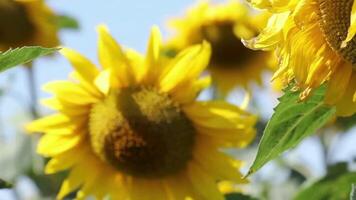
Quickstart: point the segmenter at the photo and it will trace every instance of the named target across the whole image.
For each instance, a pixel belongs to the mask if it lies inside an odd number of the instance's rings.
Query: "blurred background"
[[[18,67],[1,74],[0,79],[0,178],[14,184],[13,189],[0,190],[0,200],[24,200],[53,199],[58,190],[59,184],[65,173],[53,176],[46,176],[42,174],[42,168],[45,161],[34,153],[36,140],[24,135],[24,124],[33,118],[30,111],[31,101],[27,70],[24,68]],[[98,24],[104,23],[109,27],[112,34],[120,44],[137,50],[144,53],[151,26],[157,24],[161,29],[165,38],[168,34],[166,21],[173,17],[184,15],[186,9],[197,2],[190,0],[158,0],[142,1],[112,0],[98,1],[91,0],[62,1],[48,0],[49,6],[58,13],[69,15],[77,19],[80,24],[80,30],[68,30],[60,32],[61,45],[75,49],[97,63],[96,48],[97,35],[95,29]],[[355,167],[352,162],[356,157],[356,129],[331,125],[326,129],[302,142],[298,147],[275,161],[268,164],[260,171],[251,177],[251,184],[242,188],[243,191],[261,199],[285,200],[290,199],[298,189],[325,175],[327,165],[340,162],[348,162],[350,167]],[[41,90],[41,85],[50,81],[66,79],[68,74],[71,70],[69,63],[59,55],[51,57],[40,58],[34,63],[37,100],[50,96]],[[273,112],[273,108],[277,103],[278,92],[270,88],[269,81],[272,73],[265,73],[264,78],[264,87],[253,86],[253,98],[250,108],[253,113],[260,115],[261,122],[257,128],[261,131],[266,122]],[[259,136],[252,146],[244,150],[234,150],[228,151],[238,158],[246,161],[245,170],[249,167],[255,157]],[[244,92],[238,88],[229,95],[228,101],[239,105],[243,100]],[[44,115],[52,112],[38,105],[39,115]],[[209,91],[205,91],[200,98],[209,98]]]

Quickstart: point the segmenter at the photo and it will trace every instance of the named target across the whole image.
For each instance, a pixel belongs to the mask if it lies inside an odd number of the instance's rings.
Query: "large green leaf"
[[[294,199],[295,200],[303,200],[307,199],[318,200],[346,200],[350,199],[350,194],[352,190],[352,184],[356,182],[356,172],[348,172],[346,168],[346,163],[339,163],[338,165],[332,166],[325,177],[306,188],[298,193]]]
[[[306,100],[301,102],[299,99],[300,93],[299,91],[294,91],[292,84],[284,90],[285,94],[279,99],[280,103],[275,109],[275,111],[272,117],[268,123],[262,137],[255,160],[250,169],[248,175],[256,171],[269,161],[275,158],[285,151],[296,146],[298,144],[306,137],[312,134],[326,123],[335,113],[335,108],[327,106],[323,103],[326,87],[322,86],[314,91],[314,93]]]
[[[26,47],[18,48],[1,53],[0,51],[0,72],[4,71],[12,67],[29,62],[37,58],[38,57],[50,54],[58,50],[58,48],[46,48],[35,46],[31,47]]]

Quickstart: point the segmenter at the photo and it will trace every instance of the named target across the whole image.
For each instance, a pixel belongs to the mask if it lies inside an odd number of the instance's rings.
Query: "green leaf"
[[[78,21],[74,18],[70,16],[66,15],[58,15],[56,21],[57,19],[57,24],[59,29],[71,29],[76,30],[80,28]]]
[[[275,158],[285,151],[296,146],[298,144],[306,137],[312,134],[330,120],[336,111],[334,107],[330,107],[324,104],[323,102],[326,90],[325,84],[322,86],[314,91],[314,92],[307,100],[300,102],[299,97],[301,92],[295,91],[294,92],[292,84],[284,90],[285,94],[279,99],[280,103],[275,109],[274,113],[267,125],[260,142],[257,155],[249,171],[248,175],[256,171],[269,161]]]
[[[12,67],[29,62],[41,56],[47,55],[56,51],[60,49],[56,48],[46,48],[35,46],[31,46],[33,47],[26,47],[18,48],[6,51],[7,52],[0,52],[0,72],[4,71]]]
[[[318,200],[345,200],[349,199],[352,189],[352,184],[356,182],[356,172],[352,172],[344,171],[344,163],[342,163],[332,167],[325,177],[306,188],[298,193],[294,199],[295,200],[303,200],[307,199]]]
[[[9,183],[4,181],[5,180],[0,179],[0,189],[5,189],[13,187],[11,186],[13,185]]]

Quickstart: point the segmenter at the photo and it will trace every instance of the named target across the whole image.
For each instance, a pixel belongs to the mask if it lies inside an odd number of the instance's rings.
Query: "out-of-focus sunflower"
[[[58,27],[57,27],[55,15],[45,3],[44,0],[0,0],[0,51],[5,51],[10,48],[14,48],[24,46],[33,46],[38,45],[46,47],[53,47],[59,44],[57,33]]]
[[[337,106],[338,115],[350,115],[356,112],[356,73],[355,69],[356,59],[356,38],[353,37],[355,33],[356,26],[355,25],[356,3],[351,0],[286,0],[280,1],[258,0],[249,0],[256,7],[268,9],[275,14],[270,19],[266,27],[259,36],[251,40],[246,41],[246,45],[252,48],[268,50],[275,49],[280,58],[280,65],[279,69],[275,74],[275,78],[281,78],[289,82],[292,78],[296,80],[298,85],[303,91],[300,99],[305,99],[312,91],[323,83],[327,83],[327,92],[325,102],[329,104]]]
[[[170,22],[170,26],[176,30],[176,34],[168,43],[167,48],[176,49],[180,50],[194,44],[200,43],[205,40],[211,44],[212,48],[212,54],[209,65],[209,71],[211,72],[213,80],[222,94],[225,94],[235,86],[241,86],[247,88],[251,81],[261,84],[261,75],[264,70],[268,69],[269,63],[272,60],[270,54],[260,51],[254,51],[247,48],[241,43],[241,38],[249,39],[257,35],[264,26],[267,21],[269,14],[265,13],[259,14],[253,14],[249,8],[237,0],[230,0],[225,3],[215,4],[208,1],[200,1],[196,6],[189,9],[185,17],[174,19]]]
[[[70,175],[64,182],[58,196],[60,200],[69,192],[79,189],[78,199],[93,195],[100,199],[109,194],[113,199],[148,200],[180,200],[184,198],[222,200],[224,196],[219,192],[216,182],[220,180],[228,180],[237,183],[244,183],[238,170],[242,162],[234,160],[219,150],[225,147],[242,147],[248,144],[255,135],[254,125],[256,121],[256,117],[237,107],[222,101],[211,101],[199,102],[194,99],[201,90],[209,85],[209,78],[198,78],[209,62],[210,47],[207,42],[187,48],[171,59],[167,59],[161,52],[161,37],[158,29],[154,28],[150,38],[146,57],[132,50],[123,51],[110,35],[105,27],[101,26],[97,29],[99,33],[99,59],[102,69],[98,69],[87,59],[73,50],[63,49],[62,53],[71,63],[75,70],[72,75],[73,81],[59,81],[47,84],[44,88],[56,96],[43,102],[48,106],[58,111],[58,113],[32,122],[27,128],[32,132],[45,132],[38,145],[38,153],[52,158],[46,166],[46,172],[51,173],[70,168]]]

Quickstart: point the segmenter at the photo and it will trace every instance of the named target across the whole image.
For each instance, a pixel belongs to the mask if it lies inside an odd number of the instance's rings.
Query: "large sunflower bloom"
[[[54,14],[45,3],[44,0],[0,0],[0,51],[5,51],[11,48],[26,46],[36,46],[53,47],[59,44],[57,33],[57,27]]]
[[[264,26],[268,18],[268,13],[258,14],[252,14],[250,9],[245,5],[236,0],[231,0],[225,3],[217,4],[206,1],[201,1],[195,6],[188,10],[187,15],[183,18],[174,19],[169,23],[176,31],[175,35],[168,43],[168,47],[174,49],[183,49],[193,44],[201,43],[204,39],[212,45],[212,54],[209,65],[209,71],[211,72],[213,80],[217,85],[221,92],[225,94],[235,86],[240,86],[248,88],[250,82],[255,82],[261,85],[261,75],[264,70],[268,69],[268,62],[271,57],[267,53],[259,51],[254,51],[247,48],[241,43],[241,38],[249,39],[257,35]]]
[[[279,1],[257,0],[250,0],[253,5],[260,8],[266,8],[275,14],[270,19],[267,26],[259,36],[245,43],[252,48],[269,50],[275,49],[280,58],[280,66],[275,75],[276,78],[281,78],[287,81],[294,79],[302,90],[301,99],[305,99],[315,89],[325,82],[327,85],[327,92],[325,100],[326,104],[336,105],[337,109],[338,115],[350,115],[356,112],[356,98],[355,94],[356,88],[356,73],[355,69],[356,59],[356,40],[354,37],[356,26],[355,27],[356,2],[353,6],[353,0],[289,0]]]
[[[242,147],[249,143],[255,134],[254,126],[256,117],[237,107],[221,101],[211,101],[199,102],[194,100],[201,89],[209,85],[209,78],[197,79],[208,63],[211,48],[206,42],[186,49],[170,60],[161,56],[161,37],[158,29],[154,28],[150,38],[146,58],[132,50],[123,51],[110,35],[105,27],[101,26],[97,29],[99,33],[99,46],[98,52],[101,70],[96,67],[88,60],[73,50],[63,49],[62,53],[71,63],[75,70],[72,76],[73,81],[59,81],[47,84],[44,88],[56,96],[43,102],[60,113],[32,122],[27,128],[32,132],[45,132],[38,145],[38,153],[52,158],[46,166],[46,173],[52,173],[71,168],[69,176],[64,182],[58,196],[59,200],[72,191],[79,189],[78,195],[79,199],[92,195],[100,199],[109,194],[113,199],[142,200],[179,200],[188,197],[195,199],[224,199],[217,188],[216,181],[225,180],[242,183],[241,175],[238,171],[241,161],[234,161],[219,150],[224,147]]]

